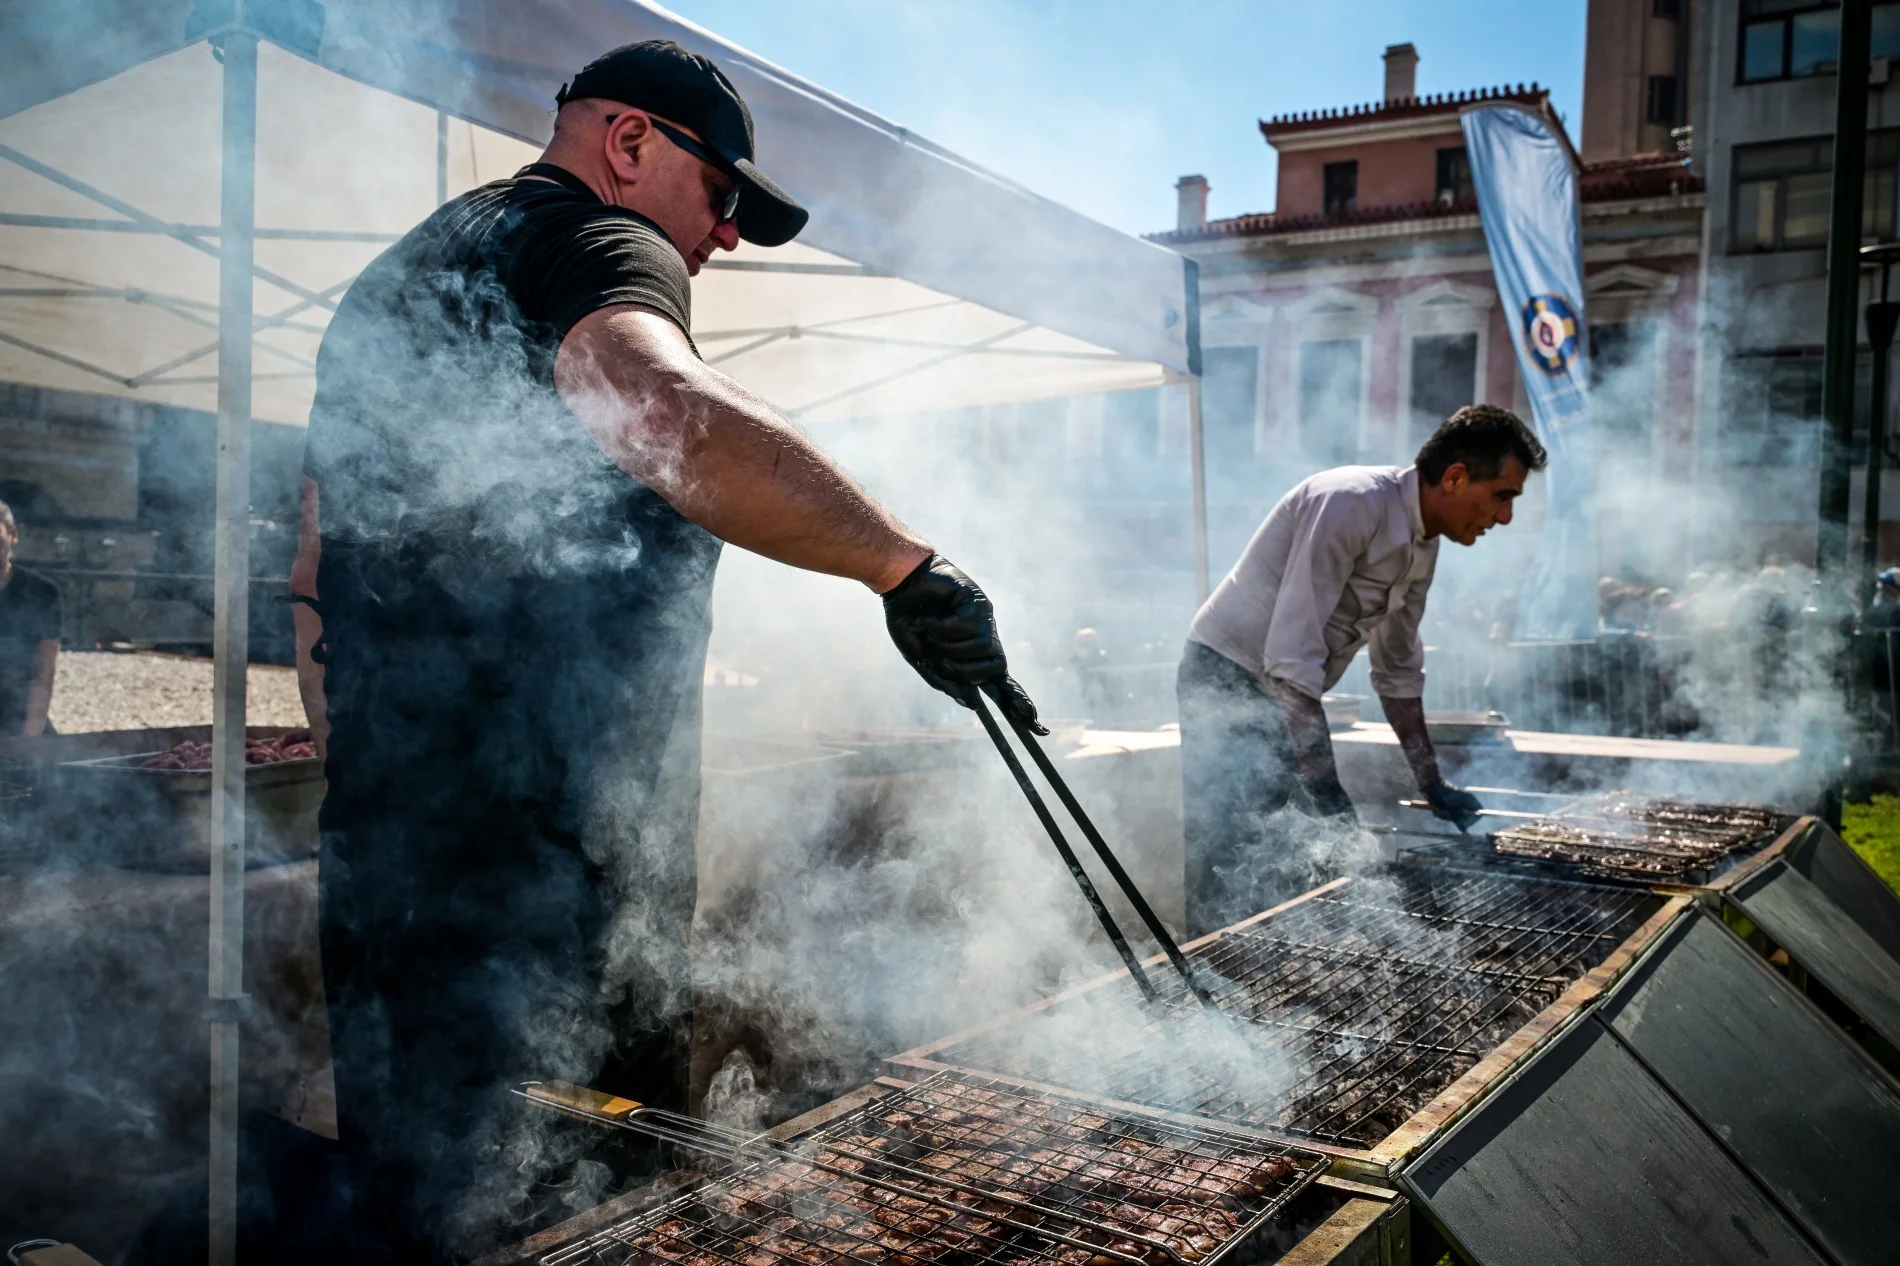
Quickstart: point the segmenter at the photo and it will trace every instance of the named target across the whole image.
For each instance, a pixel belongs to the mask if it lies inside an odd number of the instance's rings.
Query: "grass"
[[[1875,794],[1868,803],[1847,803],[1843,809],[1843,834],[1847,843],[1896,891],[1900,891],[1900,794]]]

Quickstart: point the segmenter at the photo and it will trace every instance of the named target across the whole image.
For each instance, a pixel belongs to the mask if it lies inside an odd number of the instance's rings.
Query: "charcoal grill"
[[[1732,856],[1755,851],[1772,842],[1792,819],[1771,810],[1746,805],[1714,805],[1611,793],[1582,800],[1561,808],[1543,820],[1505,828],[1492,836],[1493,846],[1502,854],[1570,864],[1586,875],[1643,881],[1706,881]]]
[[[1243,1020],[1247,1041],[1263,1053],[1256,1080],[1236,1079],[1225,1066],[1204,1070],[1179,1057],[1195,1014],[1181,999],[1161,1010],[1133,1006],[1131,985],[1119,974],[993,1023],[898,1056],[892,1064],[916,1076],[947,1068],[973,1070],[1223,1122],[1361,1158],[1377,1169],[1412,1148],[1576,1008],[1579,989],[1594,992],[1684,903],[1633,889],[1499,873],[1416,868],[1367,879],[1343,879],[1193,944],[1189,956],[1207,969],[1222,1010]],[[1098,1032],[1102,1013],[1120,1017],[1112,1034]]]
[[[540,1266],[625,1266],[632,1263],[690,1263],[707,1266],[825,1266],[862,1262],[914,1266],[1207,1266],[1244,1257],[1282,1210],[1327,1166],[1320,1154],[1223,1131],[1122,1113],[1059,1096],[1032,1093],[988,1079],[941,1074],[848,1111],[789,1144],[729,1140],[730,1169],[695,1189],[538,1256]]]
[[[1648,885],[1704,887],[1731,873],[1788,836],[1796,817],[1760,806],[1709,804],[1617,792],[1606,792],[1565,802],[1546,814],[1486,814],[1490,818],[1522,818],[1485,837],[1451,837],[1409,851],[1415,856],[1442,855],[1476,862],[1487,854],[1500,860],[1565,875]],[[1405,801],[1407,807],[1420,807],[1422,802]]]

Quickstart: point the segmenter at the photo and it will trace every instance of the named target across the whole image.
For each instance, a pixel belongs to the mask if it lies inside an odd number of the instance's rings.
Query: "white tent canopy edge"
[[[673,38],[710,56],[728,72],[753,108],[762,163],[812,209],[813,221],[793,252],[749,252],[703,279],[738,308],[767,273],[798,271],[801,297],[826,291],[831,318],[845,293],[855,324],[842,336],[883,343],[888,361],[872,371],[865,359],[829,366],[824,392],[801,383],[776,391],[782,371],[749,351],[727,370],[795,414],[856,395],[843,411],[897,413],[891,393],[862,395],[865,379],[930,371],[914,384],[917,396],[948,405],[1153,386],[1197,368],[1192,265],[1172,252],[1108,228],[1015,185],[659,9],[629,0],[585,0],[556,7],[507,4],[497,0],[250,0],[241,11],[234,0],[69,0],[0,32],[0,121],[176,51],[234,22],[336,74],[531,145],[546,139],[555,87],[601,49],[634,38]],[[876,316],[911,308],[924,291],[965,301],[967,321],[921,332]],[[897,352],[905,338],[940,345],[975,362],[946,372],[924,355]],[[813,303],[778,304],[792,337]],[[133,394],[184,404],[188,399],[139,391],[151,377],[126,367]],[[996,374],[999,364],[1035,369],[1033,380]],[[138,287],[132,278],[86,278],[94,286]],[[373,226],[337,221],[321,227],[334,235]],[[285,368],[281,357],[265,357],[258,372]],[[59,154],[25,154],[57,169]],[[125,212],[106,202],[101,216],[115,221]],[[864,277],[903,279],[879,290]],[[300,422],[279,405],[264,415]],[[281,394],[260,384],[260,406]],[[279,161],[267,139],[260,163]],[[86,348],[52,348],[83,359]]]

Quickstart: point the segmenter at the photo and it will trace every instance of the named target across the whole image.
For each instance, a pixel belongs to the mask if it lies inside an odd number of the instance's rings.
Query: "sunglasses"
[[[650,121],[655,128],[682,150],[729,176],[733,181],[733,186],[726,194],[718,209],[719,223],[731,222],[736,216],[743,188],[730,164],[685,132],[655,117],[649,116]]]

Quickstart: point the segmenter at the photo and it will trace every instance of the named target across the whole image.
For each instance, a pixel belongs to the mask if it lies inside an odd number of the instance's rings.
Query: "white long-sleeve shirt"
[[[1359,649],[1370,644],[1372,685],[1383,697],[1422,698],[1424,682],[1424,648],[1418,632],[1435,567],[1439,541],[1425,538],[1419,506],[1418,474],[1415,468],[1350,466],[1314,474],[1286,494],[1263,522],[1235,565],[1196,614],[1188,636],[1263,678],[1280,679],[1315,699],[1336,684]]]

